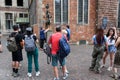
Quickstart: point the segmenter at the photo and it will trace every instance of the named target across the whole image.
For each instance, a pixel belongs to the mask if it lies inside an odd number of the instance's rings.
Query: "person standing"
[[[103,63],[102,67],[106,66],[105,65],[105,62],[107,61],[105,61],[108,55],[110,55],[110,66],[108,67],[108,71],[111,71],[113,67],[114,56],[116,52],[115,43],[115,38],[116,40],[115,35],[115,30],[112,28],[110,28],[107,33],[106,38],[107,36],[108,48],[108,52],[105,53],[103,57]]]
[[[61,59],[61,57],[60,59],[58,54],[59,46],[59,41],[63,34],[61,32],[61,26],[56,26],[56,33],[52,34],[50,38],[48,44],[49,42],[49,46],[51,43],[51,47],[52,59],[52,64],[55,78],[54,76],[54,80],[59,80],[58,67],[57,68],[58,64],[58,60],[59,61],[62,67],[63,75],[63,79],[65,79],[69,76],[68,75],[65,71],[66,71],[66,65],[65,58]]]
[[[117,49],[115,56],[114,61],[112,72],[113,72],[111,76],[110,77],[114,78],[116,80],[120,79],[120,75],[118,73],[118,68],[120,68],[120,38],[119,36],[115,44],[115,45]]]
[[[38,42],[38,40],[36,36],[32,33],[32,29],[33,28],[30,27],[26,28],[26,30],[27,35],[25,35],[24,39],[25,45],[25,49],[27,54],[28,66],[28,71],[27,75],[28,77],[32,77],[32,59],[34,59],[35,70],[36,72],[36,76],[39,76],[40,74],[39,68],[38,55],[39,55],[37,45],[36,47],[36,42]],[[30,52],[30,50],[31,50],[31,51]]]
[[[66,25],[67,36],[67,40],[70,41],[71,32],[70,29],[69,25]]]
[[[19,29],[18,25],[13,25],[13,28],[14,32],[13,32],[8,36],[11,37],[15,37],[15,39],[17,46],[17,51],[13,52],[12,53],[12,67],[13,71],[12,76],[17,77],[19,76],[18,71],[19,66],[19,62],[23,60],[22,52],[22,48],[21,45],[20,45],[23,40],[23,36],[22,38],[21,33],[20,35],[18,31],[20,30]]]
[[[45,36],[45,31],[41,26],[40,31],[40,49],[43,50],[43,46],[46,39]]]
[[[98,28],[97,31],[96,35],[93,36],[92,40],[93,46],[94,44],[92,55],[91,67],[90,65],[89,69],[90,71],[94,71],[96,73],[100,73],[100,62],[103,56],[105,47],[105,45],[108,51],[107,39],[105,35],[104,36],[104,32],[102,28]]]

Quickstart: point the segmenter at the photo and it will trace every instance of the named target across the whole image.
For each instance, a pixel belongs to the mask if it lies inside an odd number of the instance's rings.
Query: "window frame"
[[[56,22],[56,18],[55,13],[56,15],[55,10],[55,6],[56,8],[55,4],[55,0],[54,1],[54,24],[69,24],[69,8],[70,2],[69,1],[71,0],[68,0],[68,19],[67,23],[63,21],[63,0],[61,0],[61,22]]]
[[[19,13],[19,18],[28,18],[29,16],[29,14],[27,13]],[[20,14],[22,14],[22,17],[20,17]],[[26,14],[27,16],[28,17],[25,16]]]
[[[89,24],[89,14],[90,2],[89,1],[91,0],[88,0],[88,22],[86,23],[85,24],[84,17],[85,17],[84,14],[85,13],[84,10],[85,0],[83,0],[83,11],[82,9],[83,15],[82,14],[83,18],[82,16],[82,22],[79,22],[79,17],[78,19],[79,15],[79,0],[77,0],[77,24],[84,25],[88,25]]]
[[[18,5],[18,0],[16,0],[17,6],[18,7],[24,7],[24,0],[21,1],[23,1],[23,5],[21,6]]]
[[[6,5],[6,1],[8,0],[4,0],[5,7],[6,6],[12,6],[13,4],[12,5],[12,0],[11,1],[11,5]]]
[[[7,27],[7,22],[10,21],[13,26],[14,19],[13,21],[13,13],[9,13],[5,13],[5,19],[6,29],[9,30],[9,28],[12,29],[12,26]],[[7,18],[7,16],[8,14],[12,15]]]

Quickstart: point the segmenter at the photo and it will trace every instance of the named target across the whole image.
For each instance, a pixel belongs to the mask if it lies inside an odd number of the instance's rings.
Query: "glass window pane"
[[[8,6],[12,6],[12,0],[5,0],[5,5]]]
[[[84,23],[86,23],[87,25],[88,21],[88,0],[84,0]]]
[[[20,13],[19,16],[21,18],[23,18],[23,13]]]
[[[68,23],[68,0],[63,0],[63,23]]]
[[[79,0],[78,3],[78,23],[83,23],[83,19],[82,21],[83,17],[83,0]]]
[[[8,20],[13,19],[12,14],[13,13],[5,13],[5,18]]]
[[[61,22],[61,0],[55,0],[55,22]]]
[[[17,6],[23,6],[23,0],[17,0]]]
[[[24,14],[24,18],[28,18],[28,14]]]
[[[6,23],[6,29],[12,29],[13,22],[12,17],[13,19],[12,14],[13,13],[5,13]]]

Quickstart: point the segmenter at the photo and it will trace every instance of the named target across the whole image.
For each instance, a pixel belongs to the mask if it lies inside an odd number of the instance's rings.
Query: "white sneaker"
[[[59,78],[55,78],[52,80],[59,80]]]
[[[69,74],[69,71],[68,70],[64,71],[68,74]]]
[[[63,76],[63,80],[65,80],[68,76],[68,74],[66,72]]]
[[[37,73],[36,71],[36,76],[39,76],[40,75],[40,71],[38,71]]]
[[[100,66],[100,68],[104,68],[106,66],[104,64]]]
[[[32,77],[32,74],[31,73],[27,73],[28,78],[29,77]]]
[[[106,70],[111,71],[112,69],[112,67],[108,67],[108,69]]]

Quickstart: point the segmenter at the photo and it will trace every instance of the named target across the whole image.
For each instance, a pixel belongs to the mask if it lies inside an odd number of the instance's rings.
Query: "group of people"
[[[19,69],[20,63],[23,59],[22,52],[22,50],[24,47],[27,55],[28,65],[28,71],[27,75],[28,77],[32,77],[32,59],[33,57],[35,67],[36,75],[37,76],[41,75],[40,74],[39,65],[38,54],[39,56],[39,50],[36,44],[37,43],[39,42],[38,38],[37,37],[33,32],[32,28],[30,27],[26,28],[26,34],[23,35],[23,34],[19,32],[19,26],[17,25],[13,25],[13,28],[14,32],[13,32],[8,36],[10,37],[14,37],[17,45],[17,50],[13,52],[12,53],[12,76],[17,77],[19,76]],[[59,41],[63,34],[66,38],[69,43],[70,37],[70,30],[68,24],[62,31],[61,26],[57,26],[56,28],[56,32],[52,34],[48,41],[48,43],[51,47],[52,60],[52,64],[54,73],[54,80],[59,80],[58,69],[57,70],[58,62],[59,60],[60,66],[62,66],[63,74],[63,79],[66,79],[68,77],[68,73],[69,73],[66,67],[66,63],[65,58],[63,59],[59,58],[58,54],[59,46]],[[40,50],[43,50],[44,42],[46,42],[45,31],[45,30],[41,28],[40,30]],[[29,43],[30,44],[33,45],[32,42],[35,44],[35,49],[32,51],[28,51],[27,47]],[[29,40],[27,39],[33,39],[31,40],[27,41]],[[29,49],[31,50],[34,48]]]
[[[104,34],[104,30],[100,27],[99,29],[98,27],[96,34],[93,36],[92,41],[93,45],[94,45],[93,49],[91,65],[89,68],[90,71],[94,71],[96,73],[100,73],[102,68],[105,67],[106,59],[109,54],[110,58],[110,65],[107,70],[110,71],[114,72],[113,73],[111,76],[111,77],[116,79],[120,78],[117,71],[117,67],[120,67],[120,37],[117,36],[116,28],[114,27],[109,28],[109,29],[106,35]],[[36,76],[38,76],[40,75],[39,64],[38,56],[39,54],[39,50],[37,46],[36,47],[36,42],[39,42],[39,41],[35,34],[33,34],[33,31],[31,27],[26,28],[26,33],[24,36],[23,34],[19,32],[19,27],[18,25],[14,25],[13,28],[14,32],[13,32],[8,36],[11,37],[15,37],[15,39],[17,46],[17,51],[13,52],[12,53],[12,72],[13,70],[12,76],[16,77],[19,76],[18,70],[19,70],[20,63],[23,59],[22,53],[22,49],[25,47],[26,52],[27,56],[28,64],[28,71],[27,75],[28,77],[32,77],[32,58],[34,58],[34,62],[36,74]],[[40,50],[43,50],[44,42],[46,42],[51,46],[52,62],[53,69],[54,73],[54,79],[52,80],[59,80],[58,68],[58,64],[60,64],[60,66],[62,66],[63,75],[63,79],[66,79],[68,77],[68,73],[69,73],[66,66],[66,57],[64,58],[60,58],[58,54],[59,46],[59,42],[60,38],[64,35],[67,41],[69,42],[70,38],[70,30],[69,25],[65,25],[67,26],[62,29],[61,26],[56,26],[56,32],[52,34],[48,40],[48,43],[46,40],[46,34],[45,36],[46,31],[41,26],[40,30]],[[35,44],[35,48],[34,50],[29,52],[27,51],[25,45],[29,42],[26,42],[28,37],[33,39],[31,41],[31,42],[34,41],[33,43]],[[100,62],[102,59],[103,61],[102,65],[100,65]]]
[[[105,36],[104,31],[102,28],[98,28],[96,34],[93,36],[92,41],[92,42],[94,46],[93,48],[92,59],[91,65],[89,69],[90,71],[94,71],[96,73],[100,73],[102,68],[105,67],[106,59],[109,54],[110,56],[110,65],[107,70],[110,71],[114,72],[113,73],[111,76],[111,77],[116,79],[120,78],[119,74],[118,76],[117,67],[119,67],[120,65],[120,37],[117,36],[116,28],[114,27],[110,27],[106,35]],[[12,76],[16,77],[19,76],[18,69],[19,71],[20,62],[23,60],[22,51],[23,48],[24,46],[26,51],[28,63],[28,71],[27,75],[28,77],[32,77],[32,58],[34,58],[34,62],[36,74],[36,76],[38,76],[40,75],[39,64],[38,56],[39,54],[39,50],[37,46],[36,47],[36,42],[39,42],[39,41],[35,34],[33,34],[33,31],[31,27],[27,28],[26,29],[26,34],[24,35],[19,32],[19,28],[18,25],[14,25],[13,28],[14,32],[13,32],[8,36],[11,37],[15,37],[15,39],[17,46],[17,50],[14,52],[12,52],[12,72],[13,70]],[[70,39],[70,30],[68,25],[62,29],[61,26],[56,26],[56,32],[52,34],[48,40],[48,42],[46,41],[45,30],[41,28],[40,30],[40,50],[43,50],[44,42],[47,42],[51,47],[52,61],[51,65],[52,63],[54,74],[54,79],[52,80],[60,80],[59,78],[58,69],[58,65],[59,63],[61,67],[62,66],[63,75],[63,79],[65,79],[68,77],[68,73],[69,73],[66,66],[66,57],[64,58],[60,58],[58,54],[59,48],[59,41],[63,35],[64,35],[68,43]],[[29,44],[33,45],[32,42],[35,44],[35,48],[34,50],[29,52],[27,48],[27,44]],[[103,60],[103,63],[104,64],[100,65],[100,61]],[[32,39],[30,43],[28,40],[28,39]],[[31,50],[33,49],[32,47]]]
[[[93,37],[92,40],[93,46],[94,44],[92,55],[91,67],[90,65],[89,69],[90,71],[94,71],[96,73],[101,73],[101,70],[104,66],[105,68],[106,59],[109,54],[110,58],[110,64],[107,70],[110,71],[114,72],[112,73],[114,74],[110,75],[111,77],[116,79],[120,78],[119,74],[118,76],[117,67],[119,67],[120,65],[120,55],[119,57],[120,53],[120,47],[119,49],[120,45],[119,47],[120,43],[120,37],[117,36],[116,28],[114,27],[109,28],[109,29],[106,35],[105,36],[104,31],[101,27],[99,28],[98,28],[96,33]],[[102,65],[100,65],[100,61],[102,60],[103,61]]]
[[[36,36],[32,33],[32,28],[28,27],[30,28],[26,28],[26,33],[24,36],[19,30],[19,26],[17,25],[13,25],[13,28],[14,32],[13,32],[8,36],[10,37],[14,37],[16,42],[17,48],[17,50],[13,52],[12,53],[12,76],[16,77],[20,76],[19,75],[18,71],[20,66],[20,62],[23,60],[22,51],[23,48],[26,43],[25,42],[26,38],[29,37],[33,39],[34,43],[37,42],[38,42],[38,40]],[[40,75],[39,66],[38,57],[39,53],[38,55],[38,49],[36,45],[35,46],[35,50],[30,52],[28,52],[26,51],[28,63],[28,71],[27,76],[30,77],[32,76],[31,72],[32,74],[32,59],[34,56],[34,62],[35,66],[36,76],[39,76]]]

